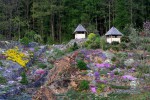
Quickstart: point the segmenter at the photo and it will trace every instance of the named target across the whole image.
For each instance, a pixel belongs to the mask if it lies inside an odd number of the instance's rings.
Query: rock
[[[35,47],[39,45],[38,43],[34,42],[30,42],[28,45],[28,47]]]
[[[124,64],[127,66],[132,66],[133,62],[134,64],[134,59],[128,59],[124,61]]]
[[[82,47],[83,46],[83,42],[84,43],[88,40],[86,39],[72,39],[66,46],[66,48],[73,46],[75,42],[76,42],[78,46]]]
[[[113,52],[107,51],[104,52],[105,56],[109,59],[111,59],[116,56],[112,53]]]

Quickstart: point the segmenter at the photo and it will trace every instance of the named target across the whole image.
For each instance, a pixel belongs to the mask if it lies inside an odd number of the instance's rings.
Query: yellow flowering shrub
[[[19,64],[23,67],[26,67],[26,63],[27,64],[29,60],[28,61],[28,56],[27,56],[23,53],[18,50],[18,47],[13,48],[15,49],[10,49],[4,52],[4,53],[8,60],[11,60],[18,63]]]

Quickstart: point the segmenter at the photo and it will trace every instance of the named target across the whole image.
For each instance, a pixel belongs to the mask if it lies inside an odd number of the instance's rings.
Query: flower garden
[[[134,100],[147,100],[150,98],[149,94],[150,88],[150,77],[149,57],[150,53],[147,51],[134,49],[130,50],[132,48],[127,48],[127,51],[121,48],[118,52],[118,49],[114,49],[113,46],[118,47],[121,45],[119,44],[112,45],[106,44],[98,44],[96,40],[100,40],[91,38],[93,40],[82,41],[72,40],[68,44],[62,45],[47,45],[25,46],[23,45],[12,48],[6,49],[1,49],[0,52],[0,99],[12,100],[20,100],[26,98],[25,100],[39,100],[39,98],[51,98],[50,100],[87,100],[91,100],[95,99],[100,100],[127,100],[125,99]],[[128,43],[125,45],[129,45]]]

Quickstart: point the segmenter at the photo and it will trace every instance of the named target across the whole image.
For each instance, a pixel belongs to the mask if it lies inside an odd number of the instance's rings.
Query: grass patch
[[[81,70],[87,70],[87,66],[85,62],[81,60],[78,60],[77,63],[77,67]]]
[[[7,81],[4,77],[0,76],[0,84],[5,84]]]
[[[111,88],[118,89],[130,89],[130,86],[122,86],[110,85]]]
[[[40,63],[39,62],[38,67],[43,69],[47,68],[47,65],[42,63]]]
[[[89,81],[85,80],[82,80],[79,85],[79,91],[88,90],[89,88]]]

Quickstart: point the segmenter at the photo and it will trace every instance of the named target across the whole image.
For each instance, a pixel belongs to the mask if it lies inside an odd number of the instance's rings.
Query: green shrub
[[[108,75],[106,74],[110,71],[106,69],[104,69],[99,71],[100,75]]]
[[[0,66],[3,66],[3,64],[0,60]]]
[[[42,42],[43,42],[42,36],[38,34],[34,34],[34,38],[35,42],[41,43]]]
[[[103,91],[106,86],[105,84],[99,83],[97,85],[97,92],[100,93]]]
[[[103,38],[101,38],[100,41],[100,47],[104,50],[106,50],[106,40]]]
[[[97,35],[93,33],[92,33],[88,35],[88,39],[84,44],[84,46],[88,48],[89,49],[95,49],[100,48],[100,37]]]
[[[81,60],[78,60],[77,63],[77,67],[81,70],[86,70],[87,68],[87,66],[85,62]]]
[[[88,48],[91,49],[96,49],[100,48],[100,45],[98,43],[94,42],[94,43],[89,44]]]
[[[110,60],[114,62],[117,60],[116,57],[114,57]]]
[[[25,37],[29,38],[31,41],[34,41],[34,35],[37,33],[35,31],[31,30],[29,31],[27,31],[25,35]]]
[[[129,47],[130,50],[136,49],[137,44],[132,42],[131,42],[128,47]]]
[[[122,36],[121,38],[121,42],[126,42],[126,43],[130,42],[130,38],[127,36]]]
[[[22,72],[21,74],[22,80],[20,82],[21,84],[25,85],[29,84],[28,83],[27,77],[25,72]]]
[[[119,43],[120,42],[114,41],[110,43],[113,45],[118,45]]]
[[[89,81],[85,80],[82,80],[79,85],[79,90],[81,91],[90,89],[89,88]]]
[[[53,53],[56,58],[58,58],[64,55],[65,53],[59,49],[55,48]]]
[[[119,47],[117,46],[111,46],[112,50],[117,51],[119,51]]]
[[[125,98],[127,98],[132,96],[128,93],[110,93],[112,94],[108,94],[109,97],[110,98],[105,100],[128,100]],[[129,100],[131,100],[130,98]],[[135,100],[136,100],[136,99],[135,98]]]
[[[5,38],[1,33],[0,36],[0,40],[4,39]]]
[[[5,84],[7,81],[4,77],[0,76],[0,84]]]
[[[79,48],[76,42],[75,41],[72,48],[71,46],[72,51],[74,51],[78,49]]]
[[[127,46],[126,43],[121,42],[119,45],[121,49],[125,50],[126,48],[127,50]]]
[[[148,45],[146,50],[149,52],[150,52],[150,45],[149,47]]]
[[[91,32],[88,36],[88,40],[92,41],[96,39],[96,34],[92,33]]]
[[[48,65],[41,63],[40,63],[39,62],[38,67],[43,69],[48,67],[46,66]]]
[[[114,75],[119,75],[119,73],[120,72],[116,71],[115,70]]]
[[[105,48],[102,50],[109,50],[111,48],[111,44],[107,43],[106,42]]]
[[[23,37],[20,41],[22,44],[27,45],[31,42],[29,38],[25,37]]]
[[[130,89],[130,86],[122,86],[110,85],[111,88],[118,89]]]
[[[46,43],[48,44],[52,44],[51,45],[55,43],[52,38],[53,37],[47,37],[46,41],[47,39]]]
[[[147,74],[150,73],[150,66],[139,66],[137,67],[138,71],[139,72]]]

